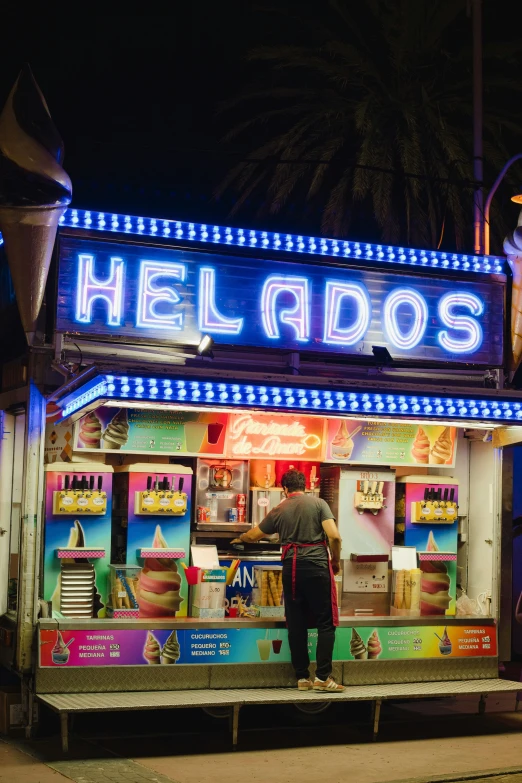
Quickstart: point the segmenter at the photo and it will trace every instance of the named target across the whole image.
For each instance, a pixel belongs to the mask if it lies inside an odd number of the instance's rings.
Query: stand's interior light
[[[212,349],[214,345],[214,340],[209,334],[204,334],[198,346],[197,351],[198,354],[204,356],[210,356],[212,359]]]

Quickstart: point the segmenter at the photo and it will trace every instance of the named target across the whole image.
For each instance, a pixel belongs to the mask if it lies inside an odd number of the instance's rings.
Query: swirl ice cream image
[[[177,632],[173,631],[166,640],[166,642],[161,651],[161,663],[166,665],[175,664],[180,657],[180,646],[178,641]]]
[[[368,658],[368,652],[366,647],[362,639],[358,633],[355,628],[352,628],[352,632],[350,644],[350,651],[352,656],[356,659],[362,660]]]
[[[70,653],[68,647],[71,642],[66,645],[63,639],[61,632],[57,630],[57,638],[55,644],[52,649],[52,660],[54,664],[59,665],[63,665],[67,663],[69,659]]]
[[[374,630],[370,636],[368,640],[368,659],[377,659],[382,652],[382,646],[378,634],[377,630]]]
[[[175,561],[167,558],[147,558],[140,574],[137,595],[139,607],[139,618],[174,617],[183,600],[180,594],[181,580]],[[168,545],[163,536],[159,524],[156,529],[152,545],[153,549],[167,549]]]
[[[103,433],[103,447],[106,449],[119,450],[127,443],[129,430],[129,426],[127,409],[123,408],[116,413],[116,414],[109,423]]]
[[[143,657],[144,657],[149,665],[160,665],[160,646],[154,635],[149,631],[143,653]]]
[[[429,464],[446,464],[451,459],[453,451],[453,446],[450,427],[445,427],[435,442],[430,452],[429,459]]]
[[[506,237],[503,245],[512,273],[511,327],[511,346],[512,350],[511,363],[511,370],[514,374],[520,364],[522,357],[522,210],[518,219],[517,227],[512,234]]]
[[[79,438],[86,448],[100,448],[101,433],[102,433],[101,423],[94,410],[82,419],[79,426]]]
[[[429,460],[430,446],[430,442],[423,428],[419,426],[412,445],[411,454],[416,463],[423,464],[428,464]]]
[[[30,69],[27,65],[20,73],[0,115],[0,227],[3,237],[21,319],[29,344],[33,341],[36,325],[42,302],[59,220],[71,200],[72,192],[71,181],[61,165],[63,154],[63,143],[52,121],[47,105]]]
[[[421,561],[420,566],[422,571],[421,584],[421,598],[420,603],[421,615],[444,615],[449,607],[451,599],[449,592],[450,584],[450,578],[448,574],[446,565],[442,562],[438,561]]]

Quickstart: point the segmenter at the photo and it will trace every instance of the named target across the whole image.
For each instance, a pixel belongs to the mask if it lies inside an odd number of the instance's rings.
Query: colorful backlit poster
[[[127,547],[126,562],[144,567],[140,574],[139,617],[143,619],[157,618],[168,619],[187,616],[189,603],[189,589],[181,562],[189,563],[190,525],[192,502],[192,469],[177,465],[157,465],[151,464],[127,466],[115,472],[115,492],[127,500],[127,506],[124,510],[127,521]],[[178,513],[163,513],[163,504],[171,495]],[[156,483],[166,480],[170,488],[167,492],[154,490]],[[153,553],[143,559],[141,550],[149,550]],[[146,513],[140,510],[140,497],[142,503],[147,503]],[[165,558],[161,556],[164,548],[170,553]],[[146,491],[149,484],[153,487],[151,492]]]
[[[118,451],[137,454],[159,454],[219,457],[224,456],[226,430],[228,418],[228,413],[179,411],[155,409],[102,406],[84,416],[77,424],[75,431],[75,450],[82,451],[111,452]]]
[[[264,457],[272,459],[280,459],[297,458],[301,461],[322,461],[324,446],[325,418],[320,417],[270,414],[268,413],[246,412],[238,414],[231,414],[228,422],[226,453],[228,458],[262,459]]]
[[[92,563],[94,571],[94,586],[91,593],[93,606],[92,617],[106,617],[108,570],[111,554],[112,468],[100,465],[86,463],[82,465],[71,465],[58,471],[47,468],[45,490],[45,523],[43,589],[44,599],[52,603],[53,616],[62,617],[62,565],[83,564]],[[74,476],[78,482],[84,481],[95,489],[78,492],[82,501],[85,496],[85,506],[89,505],[91,500],[96,503],[97,497],[105,498],[105,506],[101,506],[103,513],[79,513],[78,509],[68,514],[66,505],[64,512],[55,506],[55,498],[64,490],[66,483],[72,485]],[[83,553],[75,553],[76,557],[64,558],[64,551],[72,547],[85,549]]]
[[[280,628],[224,627],[216,629],[145,630],[134,629],[80,630],[40,630],[39,659],[41,667],[70,666],[97,666],[246,663],[290,663],[290,654],[286,628]],[[334,660],[393,660],[497,656],[496,626],[466,625],[389,627],[342,627],[337,630],[334,656]],[[309,648],[311,659],[315,657],[317,631],[309,631]]]
[[[424,466],[454,467],[456,452],[456,428],[439,425],[432,425],[358,420],[349,418],[345,419],[328,419],[327,430],[326,462],[350,464]]]

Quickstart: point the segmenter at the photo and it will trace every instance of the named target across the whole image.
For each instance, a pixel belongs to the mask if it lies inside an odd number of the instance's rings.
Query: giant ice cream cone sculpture
[[[181,579],[178,573],[175,561],[167,558],[147,558],[139,577],[139,587],[137,593],[137,598],[139,606],[139,618],[145,618],[174,617],[182,601],[180,594]],[[156,529],[152,545],[152,549],[168,549],[159,524]]]
[[[38,316],[42,303],[59,220],[71,200],[72,188],[70,180],[60,164],[63,156],[63,144],[52,121],[46,102],[34,79],[30,69],[27,65],[21,72],[6,102],[0,117],[0,225],[22,324],[29,343],[33,341]]]
[[[511,345],[512,349],[511,364],[511,370],[513,373],[517,370],[522,358],[522,210],[519,216],[517,227],[512,234],[505,238],[503,246],[505,252],[512,271],[511,328]]]

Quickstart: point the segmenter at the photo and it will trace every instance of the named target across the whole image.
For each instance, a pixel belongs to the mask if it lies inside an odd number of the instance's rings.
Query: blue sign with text
[[[57,331],[77,334],[108,335],[117,338],[144,338],[182,345],[197,345],[203,334],[210,334],[218,344],[366,356],[372,355],[372,346],[385,346],[394,358],[422,361],[470,363],[492,367],[502,365],[504,288],[500,281],[461,280],[324,265],[239,257],[198,251],[62,237],[60,243]]]

